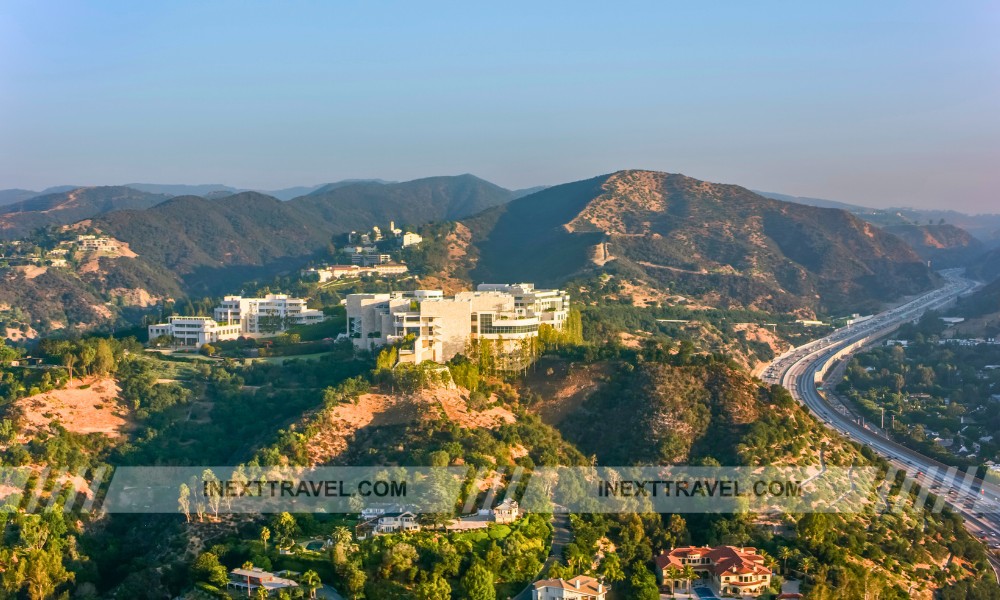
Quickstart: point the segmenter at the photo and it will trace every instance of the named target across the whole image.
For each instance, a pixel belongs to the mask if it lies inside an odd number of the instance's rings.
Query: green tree
[[[800,568],[805,575],[805,578],[808,582],[808,577],[810,572],[815,569],[816,565],[815,559],[810,556],[806,556],[801,559],[799,564]]]
[[[198,556],[192,566],[192,571],[196,579],[207,582],[218,587],[225,586],[228,579],[228,575],[226,569],[221,564],[216,554],[209,552],[205,552]]]
[[[302,576],[302,583],[308,590],[310,598],[316,598],[316,591],[321,585],[321,580],[318,574],[313,570],[307,570]]]
[[[260,540],[263,546],[264,552],[267,553],[267,544],[271,536],[271,532],[268,527],[264,526],[260,532]]]
[[[462,579],[462,586],[465,593],[464,597],[470,600],[496,600],[496,592],[492,573],[485,567],[481,561],[477,561],[471,566]]]
[[[779,549],[778,556],[783,562],[783,572],[787,574],[787,560],[795,556],[795,551],[788,546],[783,546]]]
[[[611,553],[604,556],[599,567],[599,574],[606,580],[612,583],[625,580],[625,576],[619,556],[615,553]]]
[[[415,595],[417,600],[436,600],[447,599],[451,597],[451,588],[447,581],[442,577],[438,575],[432,575],[429,579],[419,584],[415,590]]]
[[[685,580],[687,585],[686,586],[687,591],[691,592],[692,582],[699,577],[692,565],[685,565],[681,573],[681,578]]]
[[[655,576],[644,566],[640,565],[633,574],[629,581],[632,592],[627,596],[631,599],[640,600],[659,600],[659,590],[657,585]]]

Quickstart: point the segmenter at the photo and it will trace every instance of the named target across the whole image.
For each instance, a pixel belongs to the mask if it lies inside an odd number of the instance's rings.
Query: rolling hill
[[[983,251],[984,244],[964,229],[950,224],[930,224],[926,225],[897,225],[884,227],[884,230],[893,234],[907,242],[921,258],[931,262],[932,267],[937,269],[964,266],[979,256]]]
[[[708,183],[680,175],[646,171],[622,171],[593,179],[557,186],[515,200],[465,221],[472,233],[479,258],[472,272],[473,280],[531,280],[545,284],[559,284],[575,276],[609,270],[639,277],[673,293],[696,296],[718,305],[789,311],[804,309],[822,312],[868,309],[884,301],[932,287],[936,277],[903,241],[842,210],[813,207],[767,199],[739,186]]]
[[[394,221],[398,224],[418,225],[432,221],[462,218],[509,200],[512,192],[471,176],[428,178],[409,182],[390,184],[367,182],[339,186],[284,202],[270,196],[254,192],[242,192],[215,199],[192,196],[175,197],[146,210],[128,210],[109,213],[94,219],[95,227],[129,244],[145,263],[173,274],[184,289],[191,293],[214,294],[231,291],[247,280],[294,268],[305,261],[337,235]]]
[[[432,221],[461,219],[512,200],[511,191],[471,175],[460,175],[425,178],[401,183],[361,182],[345,185],[331,184],[305,196],[290,200],[289,204],[336,228],[335,233],[344,232],[394,220],[398,224],[416,225]]]
[[[1000,214],[984,214],[972,215],[952,210],[930,209],[920,209],[900,207],[879,209],[825,199],[789,195],[755,190],[755,193],[768,198],[800,204],[825,208],[839,208],[845,210],[866,221],[882,227],[928,224],[952,224],[967,231],[983,243],[994,244],[1000,242]]]
[[[982,254],[969,266],[968,271],[970,275],[984,282],[989,282],[1000,277],[1000,248],[995,248]]]
[[[41,227],[69,224],[113,211],[127,209],[146,209],[167,200],[169,196],[145,192],[122,186],[76,188],[69,191],[40,195],[6,205],[0,209],[0,238],[9,239],[21,237]]]

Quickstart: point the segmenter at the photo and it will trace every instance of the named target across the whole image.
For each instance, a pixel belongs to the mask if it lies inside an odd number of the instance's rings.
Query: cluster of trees
[[[434,532],[374,537],[355,545],[336,545],[330,552],[335,564],[345,577],[342,592],[349,598],[359,598],[362,591],[367,598],[395,598],[421,600],[438,600],[457,597],[473,600],[492,600],[514,595],[538,574],[547,555],[551,536],[551,527],[545,515],[529,515],[512,525],[492,525],[486,529],[469,532],[445,534]],[[363,581],[365,586],[361,590],[349,585],[352,575],[355,582]],[[358,577],[354,569],[360,570],[365,577]]]
[[[43,339],[39,345],[40,352],[50,361],[65,367],[71,380],[74,376],[101,376],[114,374],[116,368],[127,354],[141,352],[141,345],[133,338],[118,339],[114,338],[93,337],[76,340],[60,339]]]
[[[906,348],[899,345],[875,348],[856,356],[847,366],[844,379],[836,389],[851,401],[869,421],[881,423],[884,410],[886,426],[899,441],[950,464],[965,467],[971,462],[933,442],[934,435],[953,440],[952,449],[980,445],[979,460],[1000,458],[1000,440],[989,440],[1000,427],[1000,405],[991,399],[1000,380],[1000,369],[986,369],[1000,363],[1000,347],[990,345],[970,346],[936,343],[931,337],[910,343]]]
[[[5,597],[42,600],[66,593],[74,580],[74,572],[67,567],[78,566],[87,560],[77,548],[76,540],[79,532],[74,524],[66,519],[59,503],[52,510],[39,514],[13,513],[12,517],[5,514],[2,523],[3,544],[0,548],[0,585]]]

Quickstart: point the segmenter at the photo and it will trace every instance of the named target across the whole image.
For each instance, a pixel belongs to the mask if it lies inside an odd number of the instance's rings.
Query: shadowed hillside
[[[393,219],[397,224],[417,225],[431,221],[460,219],[509,201],[512,197],[512,192],[471,175],[426,178],[400,183],[362,182],[345,185],[332,184],[308,195],[293,199],[289,203],[342,232],[369,227],[373,224],[383,224]]]
[[[983,252],[983,244],[964,229],[950,224],[931,224],[929,225],[903,225],[889,226],[884,229],[907,242],[921,258],[932,262],[932,267],[938,269],[963,266]]]
[[[94,220],[94,226],[129,244],[145,263],[162,268],[178,277],[187,291],[203,294],[230,291],[245,281],[296,268],[336,236],[375,225],[386,226],[390,220],[402,225],[418,225],[432,221],[461,218],[510,199],[511,192],[475,177],[464,175],[455,177],[436,177],[395,184],[367,182],[342,185],[285,202],[257,192],[244,192],[213,199],[196,196],[175,197],[150,209],[112,212]]]

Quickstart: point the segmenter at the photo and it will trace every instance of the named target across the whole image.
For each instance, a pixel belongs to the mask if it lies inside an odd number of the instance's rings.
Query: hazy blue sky
[[[817,196],[878,206],[903,205],[1000,212],[1000,4],[993,2],[711,2],[495,2],[213,2],[5,2],[0,3],[0,187],[39,188],[56,184],[215,183],[266,189],[360,177],[399,179],[470,172],[511,188],[558,183],[625,168],[649,168],[791,194]]]

